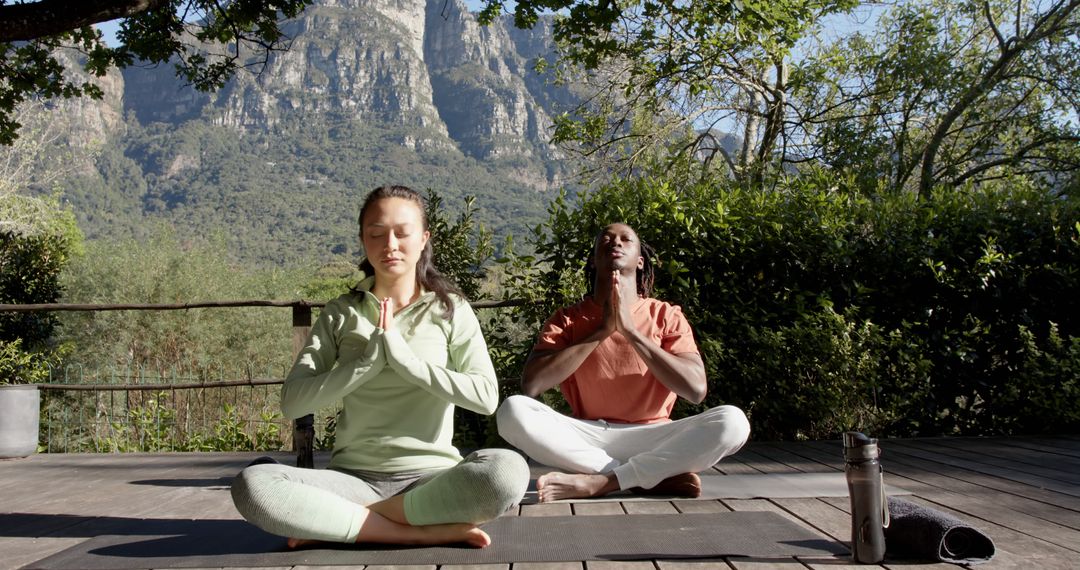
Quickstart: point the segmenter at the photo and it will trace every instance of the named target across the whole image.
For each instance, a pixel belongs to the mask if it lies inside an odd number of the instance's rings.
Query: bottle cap
[[[879,451],[876,438],[871,438],[860,432],[851,431],[844,433],[843,437],[844,451],[845,459],[851,460],[868,459],[874,459],[878,457]]]

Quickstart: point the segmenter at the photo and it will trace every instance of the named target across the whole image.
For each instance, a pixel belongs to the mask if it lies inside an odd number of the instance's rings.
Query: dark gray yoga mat
[[[97,537],[27,566],[22,570],[122,570],[152,568],[273,567],[304,565],[368,565],[469,564],[595,560],[635,560],[701,558],[728,556],[779,557],[845,554],[848,550],[772,512],[728,512],[703,514],[534,517],[501,517],[482,526],[493,538],[493,544],[485,550],[451,546],[431,547],[402,547],[346,545],[291,551],[285,549],[284,539],[269,535],[242,521],[207,521],[206,528],[188,526],[188,533],[178,535],[113,535]]]

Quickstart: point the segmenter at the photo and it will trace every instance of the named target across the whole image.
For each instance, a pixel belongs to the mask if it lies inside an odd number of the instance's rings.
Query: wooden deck
[[[227,492],[232,475],[258,454],[205,453],[201,454],[43,455],[0,463],[0,570],[13,570],[100,534],[116,534],[144,519],[238,519]],[[1080,569],[1080,436],[1032,438],[946,438],[882,441],[887,482],[911,492],[911,500],[951,513],[991,535],[997,546],[997,557],[979,568]],[[564,503],[520,506],[518,516],[586,516],[764,510],[775,511],[829,540],[845,543],[850,538],[847,497],[802,499]],[[835,442],[753,443],[716,467],[723,473],[819,472],[842,469],[840,443]],[[734,558],[711,561],[623,561],[493,565],[485,570],[672,570],[840,568],[867,568],[844,558],[772,559]],[[913,563],[887,561],[881,568],[895,568]],[[470,567],[443,566],[440,570],[477,570]],[[418,566],[408,570],[437,570],[434,566]],[[946,564],[919,564],[930,567],[952,567]],[[288,463],[289,453],[275,455]]]

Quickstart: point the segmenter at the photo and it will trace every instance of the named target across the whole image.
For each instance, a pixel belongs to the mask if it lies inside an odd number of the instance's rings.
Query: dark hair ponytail
[[[416,268],[417,280],[422,287],[433,292],[443,305],[445,318],[452,319],[454,310],[454,303],[449,294],[455,294],[464,299],[464,295],[455,284],[439,272],[434,263],[433,239],[429,239],[419,257]],[[424,231],[428,231],[428,219],[426,209],[426,202],[419,193],[406,186],[391,185],[376,188],[367,195],[361,208],[358,220],[360,228],[359,234],[362,242],[364,216],[370,205],[379,200],[390,198],[400,198],[414,202],[420,211]],[[367,257],[368,252],[365,251],[365,257],[358,266],[367,275],[375,275],[374,268]]]

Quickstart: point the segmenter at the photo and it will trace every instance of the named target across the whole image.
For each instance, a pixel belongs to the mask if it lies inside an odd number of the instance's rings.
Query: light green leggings
[[[278,464],[255,465],[244,469],[234,480],[231,490],[234,505],[245,519],[269,533],[292,538],[355,543],[365,512],[361,507],[404,492],[405,517],[413,526],[464,522],[478,524],[496,518],[522,499],[529,482],[529,471],[526,461],[518,453],[504,449],[486,449],[474,452],[453,468],[434,472],[401,474],[349,473],[327,469],[304,469]]]

